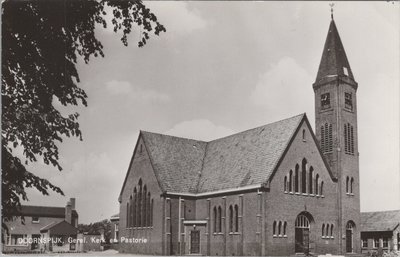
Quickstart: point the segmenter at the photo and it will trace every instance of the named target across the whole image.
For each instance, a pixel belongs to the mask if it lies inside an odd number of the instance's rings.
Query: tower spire
[[[315,84],[319,84],[320,82],[338,77],[346,77],[350,79],[354,83],[354,78],[341,40],[333,17],[333,4],[334,3],[330,4],[331,8],[331,20],[321,59],[316,79]]]

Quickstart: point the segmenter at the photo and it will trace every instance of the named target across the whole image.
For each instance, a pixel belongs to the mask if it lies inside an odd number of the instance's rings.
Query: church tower
[[[316,136],[319,142],[321,151],[326,159],[334,175],[338,180],[337,194],[338,216],[337,225],[338,223],[337,235],[339,247],[338,252],[342,254],[349,253],[360,253],[360,213],[359,180],[359,163],[357,117],[357,100],[356,96],[358,85],[355,80],[337,29],[333,16],[331,14],[331,20],[316,80],[313,86],[315,97]]]

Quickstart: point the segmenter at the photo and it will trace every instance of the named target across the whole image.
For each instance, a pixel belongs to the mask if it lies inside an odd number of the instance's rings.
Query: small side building
[[[384,251],[390,251],[394,250],[396,251],[400,250],[400,210],[394,210],[390,211],[370,212],[361,212],[361,241],[362,253],[381,253]]]

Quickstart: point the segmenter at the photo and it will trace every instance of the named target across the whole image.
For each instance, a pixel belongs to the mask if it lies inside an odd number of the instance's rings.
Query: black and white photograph
[[[250,256],[400,257],[400,1],[219,1],[63,0],[2,0],[1,5],[1,50],[2,212],[1,253],[8,256]]]

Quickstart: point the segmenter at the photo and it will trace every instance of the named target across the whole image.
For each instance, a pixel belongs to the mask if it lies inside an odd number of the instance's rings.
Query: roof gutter
[[[172,196],[192,197],[194,198],[201,197],[211,196],[216,195],[234,193],[251,190],[260,189],[267,189],[268,185],[264,183],[260,184],[250,185],[238,188],[228,189],[224,189],[210,192],[198,193],[186,193],[174,192],[168,191],[164,193],[165,195]]]

